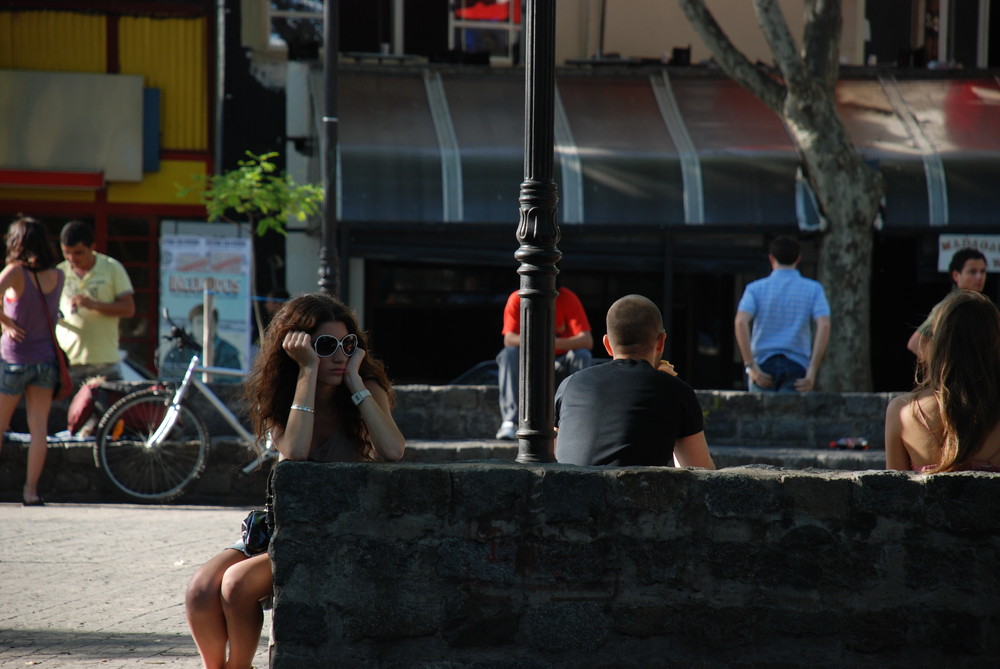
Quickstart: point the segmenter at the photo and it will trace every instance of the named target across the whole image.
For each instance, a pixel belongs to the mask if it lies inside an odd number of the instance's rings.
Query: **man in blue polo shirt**
[[[830,309],[821,284],[814,280],[803,278],[796,268],[801,259],[798,241],[790,237],[782,236],[771,241],[769,255],[772,271],[768,277],[749,283],[739,303],[735,319],[735,334],[748,378],[750,391],[804,392],[812,390],[829,341],[830,331]],[[811,323],[815,323],[815,334],[811,333]]]

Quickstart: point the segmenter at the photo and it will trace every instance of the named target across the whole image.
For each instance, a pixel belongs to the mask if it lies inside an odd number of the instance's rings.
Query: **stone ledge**
[[[876,451],[883,448],[884,418],[888,402],[897,393],[827,393],[819,392],[799,394],[755,393],[742,391],[696,390],[705,418],[706,437],[711,445],[801,448],[824,448],[841,437],[865,437]],[[496,386],[442,386],[404,385],[397,388],[397,404],[394,415],[403,433],[410,439],[490,439],[499,425],[498,392]]]
[[[51,502],[97,503],[125,499],[105,481],[94,460],[93,442],[51,442],[41,482],[42,495]],[[215,440],[205,473],[191,491],[173,503],[253,506],[262,504],[265,476],[261,472],[244,477],[239,470],[255,457],[240,441]],[[710,450],[718,468],[752,465],[799,469],[865,470],[884,468],[884,453],[876,451],[844,451],[812,449],[712,446]],[[404,462],[435,464],[476,461],[512,462],[517,457],[517,442],[494,440],[409,440]],[[0,459],[0,502],[19,502],[27,455],[27,444],[19,441],[7,441]]]
[[[103,503],[117,501],[136,503],[133,499],[125,497],[107,481],[95,463],[93,442],[50,442],[39,488],[41,494],[48,502]],[[189,492],[172,504],[260,506],[265,500],[266,472],[257,472],[244,476],[241,472],[242,467],[254,459],[255,454],[238,441],[216,440],[213,444],[205,471]],[[26,468],[28,443],[6,441],[0,459],[0,502],[20,502]]]
[[[830,442],[843,437],[865,437],[876,450],[883,447],[884,414],[893,393],[816,393],[796,394],[752,393],[742,391],[696,390],[705,418],[706,437],[712,445],[825,448]],[[487,440],[493,437],[499,425],[497,386],[453,386],[401,385],[396,388],[397,402],[393,415],[407,439],[453,440],[458,439]],[[245,412],[232,385],[214,384],[213,388],[237,416],[244,416]],[[233,434],[231,428],[208,405],[202,413],[212,434],[217,437]],[[65,429],[68,402],[54,404],[50,419],[50,430],[53,434]],[[15,415],[11,431],[27,430],[21,408]]]
[[[1000,553],[1000,476],[976,472],[920,477],[906,472],[804,472],[742,467],[716,472],[653,468],[598,468],[480,463],[440,465],[282,463],[275,475],[277,529],[272,547],[275,579],[272,668],[378,665],[385,668],[452,665],[485,669],[523,667],[782,666],[787,667],[992,666],[1000,653],[1000,587],[995,576]]]
[[[750,465],[767,465],[789,469],[817,469],[854,471],[885,469],[885,451],[877,450],[854,451],[850,450],[753,446],[732,446],[710,445],[710,452],[718,469]],[[408,440],[404,462],[440,463],[477,461],[514,461],[518,452],[517,442],[496,440],[453,439],[449,440]]]

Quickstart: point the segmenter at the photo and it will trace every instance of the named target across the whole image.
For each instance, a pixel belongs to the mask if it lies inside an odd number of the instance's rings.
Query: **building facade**
[[[804,242],[803,273],[815,277],[819,222],[787,132],[778,117],[704,61],[709,57],[675,3],[580,1],[557,6],[556,178],[559,189],[561,280],[582,297],[598,339],[608,304],[629,291],[647,294],[661,306],[667,321],[669,356],[693,386],[704,388],[740,387],[742,366],[733,343],[732,320],[744,284],[767,273],[766,242],[775,234],[797,234]],[[518,285],[515,234],[523,157],[524,93],[519,11],[508,3],[437,0],[377,0],[340,4],[336,193],[338,266],[343,295],[358,311],[395,380],[445,383],[498,351],[503,301]],[[123,341],[138,355],[151,357],[155,341],[157,240],[176,220],[205,219],[195,200],[178,199],[176,183],[233,166],[247,152],[281,151],[285,167],[299,181],[322,182],[322,2],[295,0],[40,2],[0,0],[0,63],[0,70],[142,77],[141,127],[156,129],[140,148],[159,160],[124,180],[99,163],[82,169],[53,157],[81,154],[69,139],[38,164],[15,164],[0,155],[0,216],[26,212],[47,221],[54,233],[68,217],[93,221],[100,247],[126,262],[136,284],[142,316],[127,322]],[[888,193],[877,231],[873,275],[873,367],[877,390],[908,388],[914,362],[904,347],[910,332],[949,287],[936,262],[942,234],[980,238],[994,232],[1000,149],[997,67],[994,2],[947,0],[882,3],[846,0],[841,51],[845,64],[838,93],[842,115],[858,150],[887,177]],[[321,221],[310,221],[256,243],[258,292],[277,286],[301,293],[316,288]],[[748,3],[708,2],[751,60],[771,60]],[[12,183],[31,172],[104,174],[96,183]],[[781,2],[793,34],[801,31],[801,2]],[[33,150],[44,132],[29,126],[20,132]],[[72,106],[53,124],[62,127],[87,103]],[[159,89],[160,103],[146,102],[147,89]],[[986,290],[996,299],[997,279],[991,274]]]

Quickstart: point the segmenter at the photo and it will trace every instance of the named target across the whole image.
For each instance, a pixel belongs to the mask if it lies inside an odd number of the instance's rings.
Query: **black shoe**
[[[27,507],[38,507],[45,506],[44,500],[40,497],[36,500],[31,502],[27,501],[23,501],[22,506]]]

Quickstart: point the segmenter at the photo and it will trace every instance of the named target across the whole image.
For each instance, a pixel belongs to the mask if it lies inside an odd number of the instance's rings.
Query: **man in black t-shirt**
[[[614,360],[576,372],[562,382],[555,395],[555,423],[558,430],[555,452],[557,462],[581,465],[630,466],[635,465],[692,466],[715,469],[704,435],[702,411],[692,388],[671,374],[658,370],[666,338],[660,312],[654,303],[641,295],[628,295],[615,302],[608,311],[604,346]]]

